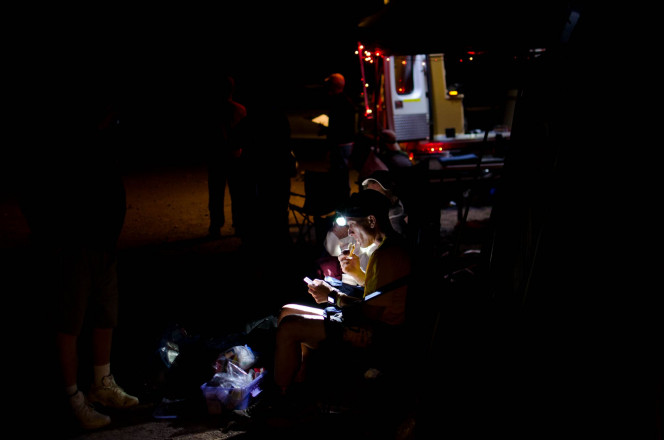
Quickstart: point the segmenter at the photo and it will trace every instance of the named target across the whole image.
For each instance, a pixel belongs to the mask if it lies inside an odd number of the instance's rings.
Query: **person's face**
[[[354,238],[357,243],[362,247],[366,247],[374,242],[376,229],[375,230],[376,222],[375,216],[371,215],[370,216],[361,218],[347,218],[348,235]]]

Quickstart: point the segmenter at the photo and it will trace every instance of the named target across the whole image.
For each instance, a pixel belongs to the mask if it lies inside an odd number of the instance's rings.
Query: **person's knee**
[[[280,324],[283,319],[287,316],[294,314],[297,311],[289,304],[285,304],[287,305],[282,306],[278,318],[278,324]]]
[[[278,321],[279,322],[285,317],[289,315],[317,315],[322,316],[322,311],[318,308],[296,304],[287,304],[282,306],[281,310],[279,314]]]
[[[277,331],[277,338],[280,335],[288,335],[294,333],[297,327],[299,327],[298,322],[302,319],[298,315],[286,313],[279,316]]]
[[[281,322],[285,316],[287,316],[292,313],[292,311],[287,304],[281,308],[281,309],[278,316],[278,323],[282,323]]]
[[[316,333],[314,327],[319,321],[322,326],[322,321],[313,320],[299,314],[289,314],[282,317],[278,324],[276,336],[277,342],[298,341],[303,341],[311,337],[312,333]]]

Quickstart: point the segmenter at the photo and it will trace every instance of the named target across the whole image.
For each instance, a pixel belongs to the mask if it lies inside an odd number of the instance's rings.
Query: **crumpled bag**
[[[245,344],[242,346],[238,345],[230,348],[223,352],[217,359],[215,367],[215,371],[218,373],[225,371],[233,371],[233,366],[237,366],[241,370],[245,372],[252,368],[256,361],[256,357],[253,351]]]

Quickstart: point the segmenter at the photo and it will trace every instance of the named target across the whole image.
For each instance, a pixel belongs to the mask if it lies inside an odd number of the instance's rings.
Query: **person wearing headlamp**
[[[327,254],[317,260],[318,270],[319,275],[330,276],[348,284],[356,284],[352,277],[342,271],[338,256],[344,252],[348,252],[352,243],[354,246],[354,253],[359,256],[361,268],[366,269],[370,255],[375,250],[376,242],[372,243],[366,248],[356,243],[355,239],[348,234],[346,219],[343,215],[338,215],[333,225],[328,232],[323,243]],[[389,171],[377,170],[362,182],[362,191],[369,190],[377,191],[385,195],[390,202],[390,207],[388,213],[392,228],[402,237],[407,238],[408,222],[408,217],[403,204],[396,193],[396,184]]]
[[[376,191],[365,190],[352,194],[345,208],[339,209],[347,223],[348,233],[360,247],[377,246],[370,257],[365,270],[361,268],[358,256],[351,253],[338,256],[343,271],[354,279],[360,287],[345,292],[320,279],[315,279],[308,284],[308,292],[320,307],[305,306],[297,304],[288,304],[282,307],[276,337],[274,377],[275,384],[282,395],[287,395],[294,381],[305,380],[304,370],[309,350],[317,348],[323,342],[350,344],[356,347],[364,347],[394,340],[393,336],[402,329],[405,319],[407,289],[411,266],[410,252],[403,238],[392,228],[388,213],[390,206],[389,200],[382,194]],[[369,300],[364,299],[377,292],[381,293]],[[354,318],[351,322],[351,306]],[[364,324],[368,324],[365,329],[361,328]]]

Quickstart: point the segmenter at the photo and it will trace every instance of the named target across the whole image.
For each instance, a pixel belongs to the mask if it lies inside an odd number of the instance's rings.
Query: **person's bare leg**
[[[278,322],[280,322],[285,316],[293,314],[312,315],[316,315],[323,316],[323,310],[319,308],[307,306],[296,304],[287,304],[282,307],[279,315]]]
[[[59,360],[64,387],[67,389],[72,389],[77,386],[78,366],[77,342],[78,338],[77,335],[67,334],[58,332],[56,338],[56,342],[58,350]]]
[[[113,328],[95,328],[93,331],[92,341],[94,377],[94,381],[97,386],[102,385],[102,378],[110,374],[110,366]]]
[[[276,341],[274,374],[275,384],[284,395],[292,383],[300,367],[302,360],[302,343],[308,347],[315,347],[326,337],[323,316],[319,315],[290,315],[281,321],[277,330]]]
[[[293,381],[295,383],[302,383],[306,381],[307,371],[308,359],[312,350],[304,344],[300,344],[301,346],[301,359],[300,366]]]
[[[68,395],[69,403],[71,406],[74,417],[77,418],[82,427],[88,429],[95,429],[109,424],[111,420],[109,416],[99,413],[89,405],[83,393],[78,389],[77,382],[78,366],[77,343],[78,339],[77,335],[58,333],[56,337],[56,343],[58,348],[60,365],[65,386],[65,390]]]
[[[113,328],[95,328],[93,331],[93,361],[94,365],[102,365],[110,363]]]
[[[292,314],[309,315],[316,315],[322,317],[323,315],[323,309],[295,304],[288,304],[282,307],[278,320],[279,323],[284,317]],[[306,375],[306,369],[307,359],[311,350],[303,343],[300,344],[301,352],[301,358],[300,365],[294,378],[294,382],[300,383],[305,381]]]
[[[95,328],[93,331],[93,353],[94,383],[88,397],[92,403],[98,402],[105,406],[110,406],[116,408],[128,408],[139,404],[139,399],[127,393],[116,383],[111,371],[111,353],[113,330],[112,328]]]

